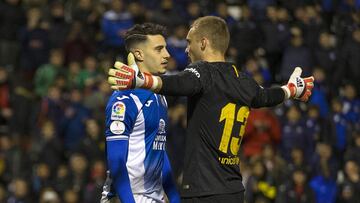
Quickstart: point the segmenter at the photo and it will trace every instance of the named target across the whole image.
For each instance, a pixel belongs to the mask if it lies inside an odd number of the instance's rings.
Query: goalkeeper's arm
[[[112,89],[127,89],[142,88],[151,90],[154,92],[167,95],[191,96],[201,91],[202,87],[200,80],[200,75],[196,70],[194,74],[194,68],[189,68],[189,71],[184,71],[180,74],[169,76],[155,76],[149,73],[142,73],[136,65],[133,54],[129,53],[128,60],[129,66],[126,65],[120,62],[115,63],[115,69],[109,69],[109,83],[112,84]],[[313,77],[301,78],[302,69],[300,67],[296,67],[287,84],[281,87],[284,92],[276,95],[282,98],[285,93],[285,98],[289,99],[294,98],[303,101],[307,101],[310,97],[314,79]],[[268,100],[266,106],[276,103],[278,99],[272,101],[265,98],[265,100]],[[263,102],[261,101],[256,104],[261,106]],[[206,77],[202,77],[203,81],[206,81]],[[195,76],[197,72],[198,76]],[[278,90],[274,91],[278,93]],[[283,97],[281,101],[283,101]]]
[[[199,79],[196,75],[190,71],[184,71],[180,73],[175,75],[165,76],[156,76],[149,73],[145,73],[140,71],[135,62],[133,54],[129,52],[128,59],[128,65],[118,62],[114,65],[116,69],[109,69],[109,83],[112,84],[112,89],[118,90],[139,88],[148,89],[154,92],[166,95],[189,96],[193,95],[201,91],[201,83]]]

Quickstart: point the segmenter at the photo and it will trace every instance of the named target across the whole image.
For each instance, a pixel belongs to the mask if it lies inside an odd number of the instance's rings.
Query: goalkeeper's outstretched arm
[[[115,63],[115,69],[109,69],[109,82],[112,86],[112,89],[130,89],[139,88],[148,89],[154,92],[166,95],[191,96],[201,91],[204,85],[202,83],[206,84],[206,77],[201,77],[197,69],[189,67],[179,74],[168,76],[156,76],[149,73],[144,73],[140,71],[135,62],[134,56],[131,52],[128,56],[128,65],[118,62]],[[301,78],[302,69],[300,67],[296,67],[287,84],[281,87],[285,94],[284,98],[289,99],[297,99],[303,101],[307,101],[311,94],[314,79],[313,77]]]

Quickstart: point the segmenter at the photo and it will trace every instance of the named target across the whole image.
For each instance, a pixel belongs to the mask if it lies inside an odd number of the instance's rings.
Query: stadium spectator
[[[338,62],[338,53],[339,55],[336,45],[336,37],[327,31],[322,31],[319,36],[317,45],[313,52],[314,58],[314,66],[319,67],[319,68],[324,70],[326,77],[326,79],[331,81],[334,76],[333,77],[333,72],[336,71],[336,67]]]
[[[315,79],[313,92],[312,95],[311,100],[310,98],[309,103],[312,105],[317,106],[321,118],[326,118],[328,115],[330,110],[329,109],[329,105],[327,99],[330,94],[329,89],[327,78],[327,76],[322,68],[314,68],[313,73]]]
[[[84,58],[91,54],[94,50],[93,45],[89,40],[89,34],[88,32],[84,32],[84,24],[78,21],[74,21],[71,25],[69,29],[70,29],[63,46],[63,48],[65,64],[68,64],[72,62],[81,62],[85,59]]]
[[[345,160],[353,160],[357,163],[360,163],[360,132],[358,131],[356,132],[354,132],[352,137],[349,142],[349,145],[347,145],[347,150],[346,148],[345,156],[342,158]]]
[[[349,160],[345,162],[344,167],[344,176],[345,174],[344,180],[340,180],[338,186],[339,189],[338,194],[338,202],[345,203],[355,202],[359,200],[360,198],[360,181],[359,162],[357,162],[353,160]]]
[[[39,67],[36,72],[34,79],[35,87],[35,91],[38,96],[43,97],[47,94],[49,88],[54,82],[57,77],[61,75],[65,75],[64,60],[62,51],[58,49],[53,49],[50,54],[50,60],[48,64],[45,64]]]
[[[7,202],[27,202],[31,203],[33,202],[31,196],[31,188],[27,181],[25,179],[21,178],[15,178],[11,181],[10,186],[11,187],[10,190],[11,192],[7,200]]]
[[[26,24],[25,10],[22,8],[20,0],[5,0],[0,3],[0,65],[7,65],[13,69],[17,68],[19,58],[20,44],[18,40],[19,38],[19,29]]]
[[[50,3],[48,14],[44,20],[45,20],[49,35],[49,39],[50,47],[54,49],[55,48],[61,49],[66,39],[67,35],[69,31],[69,25],[65,19],[65,14],[63,2],[56,0]]]
[[[42,189],[44,188],[51,187],[52,183],[52,177],[51,170],[49,165],[45,163],[40,162],[36,164],[35,165],[33,171],[34,174],[31,181],[31,187],[33,192],[32,194],[40,199],[40,194]]]
[[[360,78],[360,71],[358,67],[360,66],[360,28],[356,28],[352,33],[352,35],[351,39],[346,42],[345,43],[342,47],[340,51],[339,60],[339,64],[336,72],[335,73],[337,77],[335,81],[339,83],[342,80],[346,79],[353,83],[354,83],[355,86],[359,87],[360,85],[358,78]]]
[[[81,140],[79,144],[76,148],[76,152],[77,151],[85,155],[88,160],[96,159],[100,159],[103,158],[105,150],[105,144],[103,140],[100,138],[102,138],[102,134],[100,130],[100,127],[97,121],[93,119],[87,119],[85,123],[86,133],[86,137],[82,139]]]
[[[186,47],[187,45],[186,36],[188,29],[186,25],[181,24],[175,27],[175,30],[173,35],[171,35],[167,38],[167,42],[168,50],[171,56],[175,59],[177,66],[177,70],[181,71],[185,68],[188,62],[188,58],[185,52]]]
[[[252,110],[249,116],[247,125],[245,129],[244,142],[242,147],[245,158],[246,157],[256,156],[261,154],[263,149],[265,145],[276,146],[280,141],[280,136],[281,131],[280,124],[278,120],[272,113],[269,109],[261,108],[263,109],[256,109]]]
[[[104,36],[104,43],[103,41],[105,51],[112,55],[113,57],[117,56],[124,57],[126,56],[126,52],[124,44],[124,35],[127,29],[133,26],[134,22],[133,23],[133,18],[130,13],[126,9],[126,4],[124,0],[111,0],[111,4],[109,8],[103,15],[101,21],[101,29]]]
[[[64,116],[60,122],[61,127],[60,136],[63,136],[64,148],[68,151],[76,151],[76,148],[81,140],[85,137],[85,122],[91,115],[90,110],[86,108],[82,102],[83,100],[83,93],[78,89],[73,89],[70,93],[69,101],[64,110]]]
[[[52,187],[47,187],[49,188],[46,188],[42,190],[39,198],[39,202],[41,203],[45,203],[49,202],[54,203],[61,203],[60,198],[58,194]]]
[[[312,134],[311,136],[307,134],[305,125],[304,120],[301,119],[301,113],[299,108],[295,106],[291,106],[287,111],[286,115],[286,119],[282,125],[282,129],[280,147],[280,151],[282,156],[288,161],[290,160],[290,153],[293,148],[300,148],[304,153],[304,157],[311,157],[312,149],[308,149],[307,143],[309,139],[313,139]]]
[[[304,44],[303,33],[299,27],[292,27],[291,30],[291,37],[289,46],[287,46],[283,53],[283,56],[281,64],[280,74],[281,78],[283,81],[285,80],[289,77],[292,72],[293,67],[298,66],[302,67],[305,74],[310,74],[312,71],[312,67],[313,63],[312,61],[311,50]]]
[[[237,64],[240,65],[244,64],[246,59],[251,56],[252,56],[256,49],[260,47],[261,43],[261,36],[260,29],[256,22],[252,19],[252,15],[248,6],[245,5],[241,7],[241,15],[239,20],[234,22],[234,25],[230,28],[231,40],[229,49],[230,55],[232,51],[236,59]]]
[[[270,202],[274,200],[276,196],[277,192],[277,187],[276,189],[274,177],[271,176],[266,169],[265,164],[260,161],[254,161],[251,165],[252,171],[251,169],[252,173],[249,178],[245,187],[247,188],[245,192],[245,196],[246,202]]]
[[[357,87],[359,86],[356,86],[352,83],[348,83],[343,86],[343,94],[341,99],[342,101],[343,111],[345,118],[350,125],[353,130],[358,129],[360,129],[360,99],[357,92]]]
[[[20,63],[18,69],[23,80],[31,84],[35,73],[38,68],[42,65],[48,62],[51,47],[49,41],[49,33],[46,24],[43,20],[44,19],[44,15],[41,9],[37,7],[34,7],[27,10],[27,23],[19,30],[20,52]]]
[[[280,81],[279,75],[279,71],[281,66],[281,62],[285,49],[288,45],[289,40],[290,36],[290,29],[289,25],[286,21],[284,22],[279,21],[276,7],[272,6],[268,6],[266,10],[267,20],[262,22],[261,23],[261,28],[263,41],[260,46],[264,49],[266,56],[267,61],[268,61],[271,74],[275,81]]]
[[[321,160],[322,163],[319,164],[319,172],[313,176],[310,180],[310,185],[313,190],[315,194],[316,200],[317,203],[335,203],[338,190],[337,186],[330,167],[327,163],[326,161]]]
[[[286,203],[290,202],[305,203],[315,203],[315,195],[308,182],[308,176],[306,172],[302,169],[301,168],[297,168],[292,171],[290,178],[285,184],[279,186],[278,194],[277,195],[275,203]]]
[[[0,133],[4,133],[9,131],[10,129],[10,122],[12,121],[13,111],[11,99],[12,99],[12,87],[10,83],[10,81],[7,70],[3,67],[0,66]]]
[[[30,155],[33,163],[37,163],[41,162],[48,165],[51,171],[56,171],[57,167],[61,163],[63,154],[63,147],[60,136],[57,132],[53,122],[49,120],[45,121],[41,127],[39,134],[33,139],[30,151]],[[52,185],[47,185],[50,186]]]
[[[105,180],[106,176],[104,173],[105,169],[106,171],[106,166],[103,160],[100,159],[96,160],[91,163],[90,170],[90,175],[89,180],[85,188],[85,190],[83,194],[83,202],[90,203],[98,203],[99,201],[99,195],[102,191],[103,184]],[[92,159],[94,159],[93,156]]]

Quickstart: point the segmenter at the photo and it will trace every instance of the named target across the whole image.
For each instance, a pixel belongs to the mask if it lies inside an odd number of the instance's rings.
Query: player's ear
[[[138,61],[143,61],[144,59],[143,60],[144,55],[143,51],[139,49],[134,49],[132,52],[137,62]]]
[[[202,51],[205,50],[206,47],[208,42],[206,38],[202,38],[201,41],[201,47],[200,47]]]

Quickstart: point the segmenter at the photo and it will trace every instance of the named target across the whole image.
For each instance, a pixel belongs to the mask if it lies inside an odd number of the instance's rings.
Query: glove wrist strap
[[[158,84],[158,79],[154,76],[148,73],[143,73],[144,77],[144,82],[140,87],[144,89],[155,90],[157,88]]]
[[[283,85],[281,88],[286,92],[286,98],[289,99],[294,97],[295,96],[296,88],[294,84],[292,83],[288,83],[287,85]]]

